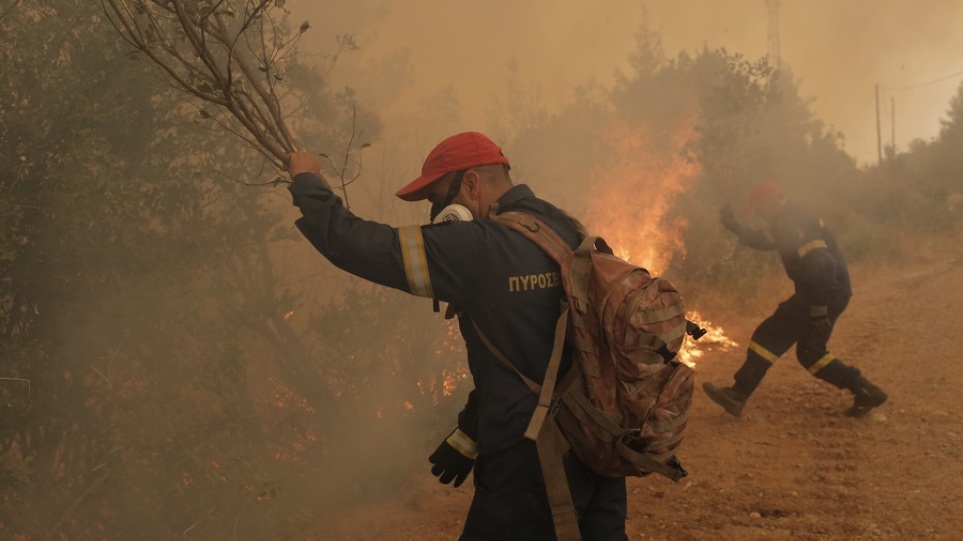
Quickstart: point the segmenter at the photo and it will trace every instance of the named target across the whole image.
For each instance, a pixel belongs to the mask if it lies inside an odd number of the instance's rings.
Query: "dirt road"
[[[963,317],[963,259],[957,254],[932,257],[907,269],[896,265],[864,265],[853,268],[855,298],[837,328],[829,347],[840,358],[858,366],[890,394],[889,402],[863,419],[850,419],[841,413],[851,404],[851,395],[811,378],[790,353],[778,361],[737,420],[709,401],[700,389],[703,380],[728,384],[743,355],[742,349],[704,357],[696,368],[699,384],[682,458],[691,475],[677,484],[658,478],[629,479],[629,538],[670,541],[963,540]],[[444,541],[457,539],[470,499],[470,480],[457,491],[437,484],[425,472],[392,501],[342,512],[321,524],[316,540],[399,540]],[[760,304],[749,317],[721,321],[730,337],[745,345],[754,325],[775,306]]]

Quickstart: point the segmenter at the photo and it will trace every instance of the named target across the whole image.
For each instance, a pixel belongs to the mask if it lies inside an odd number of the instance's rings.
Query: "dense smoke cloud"
[[[103,16],[99,1],[0,2],[0,188],[0,399],[0,538],[248,541],[268,539],[438,539],[457,535],[471,489],[452,492],[431,478],[427,457],[453,427],[471,386],[458,324],[432,311],[432,301],[368,283],[331,265],[292,225],[300,213],[260,157],[184,94],[171,92],[153,61],[132,51]],[[778,178],[791,196],[819,208],[859,272],[887,270],[886,281],[859,282],[877,301],[864,310],[847,348],[867,348],[865,361],[886,366],[902,397],[924,397],[892,413],[894,422],[850,440],[866,455],[893,441],[893,433],[933,414],[933,378],[906,379],[904,363],[920,340],[955,352],[957,320],[943,318],[960,258],[938,266],[963,239],[963,97],[960,35],[954,31],[963,3],[929,2],[925,13],[903,0],[885,3],[782,0],[782,54],[822,122],[846,133],[848,150],[866,165],[877,158],[873,85],[883,84],[882,133],[887,144],[894,98],[899,151],[914,137],[933,138],[954,94],[952,119],[938,140],[861,170],[811,116],[793,78],[774,76],[752,62],[765,56],[768,27],[764,0],[694,1],[508,2],[353,0],[349,2],[276,1],[268,7],[291,11],[287,29],[309,28],[292,69],[270,72],[291,91],[280,101],[301,147],[324,155],[325,173],[335,186],[349,183],[345,205],[362,217],[397,225],[427,222],[428,203],[402,203],[392,193],[417,175],[427,151],[447,134],[472,129],[490,132],[512,160],[512,178],[578,216],[624,256],[668,277],[684,292],[690,319],[704,314],[735,340],[749,339],[749,315],[768,309],[771,278],[788,287],[775,258],[740,248],[718,222],[719,207],[726,201],[741,206],[757,178]],[[892,456],[911,466],[957,452],[941,431],[926,430],[872,463],[848,459],[839,470],[823,444],[838,440],[840,424],[830,418],[774,431],[790,451],[780,472],[797,477],[799,466],[848,476],[840,501],[861,501],[867,485],[904,508],[904,479],[933,484],[913,470],[891,472]],[[773,518],[839,525],[840,532],[877,532],[878,517],[866,515],[854,526],[850,514],[833,507],[821,515],[801,511]],[[646,517],[631,528],[676,527],[679,505],[657,484],[658,496],[645,499]],[[693,465],[711,474],[745,453],[735,438],[727,455],[693,445]],[[759,499],[738,468],[727,469],[738,480],[723,518]],[[374,529],[387,501],[416,528]],[[734,358],[693,347],[683,353],[715,371]],[[721,486],[693,482],[677,496],[717,501]],[[375,499],[380,506],[355,512],[362,526],[328,531],[331,521]],[[916,323],[910,344],[876,339],[908,319]],[[808,388],[783,402],[781,414],[807,401],[813,412],[826,407]],[[667,62],[662,66],[637,51],[657,34]],[[824,509],[826,486],[802,476],[814,508]],[[772,486],[796,499],[794,480]],[[906,261],[932,267],[919,275],[907,272]],[[691,504],[704,525],[711,505]],[[959,385],[945,378],[945,404]],[[928,453],[906,461],[906,446]],[[920,282],[931,297],[915,295]],[[937,312],[943,324],[925,324]]]
[[[451,85],[458,94],[461,128],[485,128],[492,115],[492,96],[505,96],[512,64],[518,67],[515,83],[538,88],[538,98],[552,111],[573,100],[578,86],[593,82],[610,87],[634,50],[636,32],[645,26],[660,33],[667,56],[722,47],[755,60],[767,53],[768,19],[765,0],[710,2],[691,0],[638,2],[627,0],[563,3],[540,0],[522,3],[500,0],[480,4],[439,0],[420,0],[416,2],[362,2],[365,13],[329,13],[304,1],[290,3],[294,14],[321,26],[311,46],[324,51],[334,33],[355,33],[362,48],[352,61],[370,68],[369,78],[357,78],[351,66],[342,66],[340,74],[365,97],[380,100],[385,113],[404,111]],[[963,61],[956,52],[963,49],[963,35],[958,30],[963,4],[950,0],[929,1],[924,7],[908,0],[881,3],[863,0],[845,2],[782,0],[779,15],[781,58],[801,81],[802,94],[812,99],[815,113],[827,125],[845,134],[847,151],[863,163],[876,161],[875,84],[882,85],[880,108],[883,146],[890,144],[895,106],[895,143],[903,151],[914,138],[934,138],[960,76],[929,85],[901,88],[940,79],[963,71]],[[398,73],[404,61],[410,61],[410,68]]]

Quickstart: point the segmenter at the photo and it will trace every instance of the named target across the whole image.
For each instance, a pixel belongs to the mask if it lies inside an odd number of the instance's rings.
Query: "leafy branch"
[[[283,169],[288,153],[296,149],[296,140],[283,118],[280,91],[293,47],[311,26],[305,21],[291,37],[282,25],[284,0],[101,0],[104,13],[122,38],[156,64],[172,87],[216,106],[217,111],[226,111],[225,119],[217,122],[251,145],[279,169]],[[201,117],[214,119],[215,115],[202,108]]]
[[[318,153],[319,157],[325,160],[329,169],[335,173],[339,181],[337,187],[343,194],[345,208],[350,209],[347,187],[356,181],[361,176],[363,161],[363,150],[372,146],[369,142],[358,143],[364,134],[364,130],[357,130],[357,109],[352,106],[352,131],[343,154],[336,157],[340,163],[326,153]],[[234,182],[247,186],[270,186],[274,187],[281,184],[289,184],[292,182],[281,175],[276,176],[273,180],[253,182],[244,180],[228,174],[218,168],[212,172]],[[254,174],[255,178],[261,176],[263,169]],[[353,151],[358,158],[352,160]]]

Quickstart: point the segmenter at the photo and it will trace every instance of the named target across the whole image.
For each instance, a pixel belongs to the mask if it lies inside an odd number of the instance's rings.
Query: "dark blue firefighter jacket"
[[[423,226],[394,227],[362,219],[352,214],[321,178],[309,173],[297,174],[289,188],[302,216],[295,224],[313,246],[338,268],[370,281],[417,295],[451,303],[461,311],[460,327],[466,343],[468,362],[474,385],[468,404],[458,419],[462,429],[477,441],[479,453],[495,452],[521,440],[538,399],[516,374],[501,364],[480,341],[467,317],[476,322],[491,341],[528,377],[541,383],[549,360],[563,293],[558,264],[519,233],[488,219]],[[574,248],[579,237],[569,218],[561,210],[535,196],[526,185],[516,185],[499,200],[499,211],[520,210],[540,218]]]

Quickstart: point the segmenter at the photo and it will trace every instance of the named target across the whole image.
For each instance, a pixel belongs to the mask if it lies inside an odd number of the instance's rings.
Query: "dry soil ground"
[[[740,418],[729,417],[701,392],[701,381],[727,383],[744,355],[741,349],[707,355],[697,365],[698,388],[682,458],[691,475],[677,484],[655,477],[629,480],[629,539],[678,541],[777,540],[963,540],[963,354],[963,253],[914,258],[912,263],[863,264],[854,267],[855,298],[837,327],[829,348],[839,357],[858,366],[890,394],[889,402],[862,419],[850,419],[841,413],[852,402],[849,394],[811,378],[789,353],[774,366]],[[332,514],[317,533],[316,540],[395,540],[444,541],[457,539],[471,496],[470,480],[457,490],[435,483],[426,470],[391,501]],[[755,324],[774,307],[772,303],[751,301],[738,316],[721,321],[729,336],[744,346]]]

